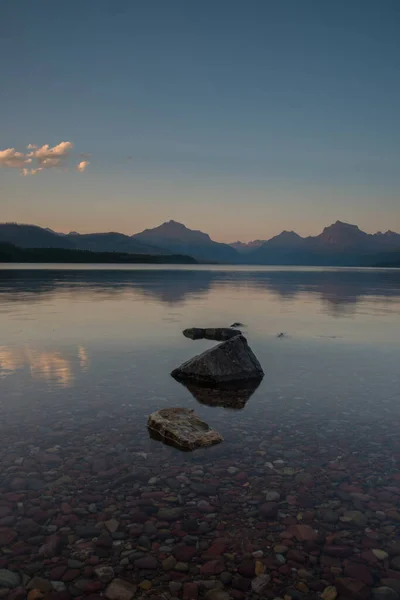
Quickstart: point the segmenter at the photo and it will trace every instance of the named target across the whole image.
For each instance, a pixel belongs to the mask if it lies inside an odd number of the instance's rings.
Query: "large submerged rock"
[[[231,338],[241,334],[241,330],[230,328],[190,328],[183,331],[184,336],[193,340],[204,339],[219,341],[225,341],[231,339]]]
[[[197,416],[193,410],[184,408],[165,408],[153,413],[149,416],[147,425],[151,434],[168,443],[186,450],[192,450],[213,445],[223,441],[222,436],[216,431],[212,429],[203,421]]]
[[[175,378],[182,381],[191,381],[210,386],[215,385],[256,380],[260,381],[264,375],[261,365],[249,346],[245,337],[241,335],[237,335],[229,340],[222,343],[185,362],[179,367],[172,371],[171,375]]]

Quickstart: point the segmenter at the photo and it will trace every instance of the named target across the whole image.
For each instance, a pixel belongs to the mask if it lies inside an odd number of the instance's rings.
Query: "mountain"
[[[220,243],[213,241],[208,234],[202,232],[197,230],[191,230],[184,225],[172,220],[152,229],[147,229],[140,233],[134,235],[132,238],[137,241],[148,244],[153,244],[168,250],[173,253],[189,255],[199,260],[227,263],[237,263],[240,259],[238,252],[228,244]]]
[[[9,243],[21,248],[57,248],[81,250],[85,250],[95,252],[115,252],[131,254],[139,254],[160,255],[171,254],[168,251],[135,241],[129,236],[118,233],[105,233],[85,234],[71,233],[66,235],[57,233],[48,228],[42,228],[37,226],[12,223],[0,224],[0,242]]]
[[[72,241],[67,239],[63,236],[61,236],[51,230],[46,229],[33,225],[25,225],[13,223],[0,223],[0,242],[9,243],[22,248],[61,248],[72,249],[76,247]]]
[[[132,254],[147,254],[158,255],[171,253],[164,249],[149,245],[136,240],[129,236],[120,233],[112,232],[103,233],[81,234],[73,232],[66,236],[69,241],[72,242],[75,248],[81,250],[87,250],[93,252],[116,252]]]
[[[228,244],[238,252],[242,254],[245,254],[252,251],[257,248],[264,244],[267,240],[253,240],[255,241],[248,242],[246,243],[238,241]]]
[[[257,264],[308,265],[335,266],[370,266],[375,255],[386,250],[393,250],[400,247],[400,235],[392,232],[369,234],[361,230],[355,225],[338,221],[324,229],[320,235],[303,238],[294,232],[284,232],[266,242],[247,256],[250,263]]]
[[[188,228],[182,224],[172,220],[153,229],[148,229],[132,236],[114,232],[86,234],[75,233],[63,234],[33,225],[22,225],[14,223],[0,223],[0,243],[9,243],[21,248],[57,248],[95,252],[110,252],[133,255],[181,255],[190,256],[200,261],[237,264],[242,263],[261,265],[305,265],[328,266],[352,266],[397,265],[400,249],[400,234],[390,231],[369,234],[363,231],[357,226],[339,221],[325,228],[319,235],[303,237],[292,231],[285,231],[266,241],[258,240],[245,244],[237,241],[234,246],[213,241],[208,234]]]

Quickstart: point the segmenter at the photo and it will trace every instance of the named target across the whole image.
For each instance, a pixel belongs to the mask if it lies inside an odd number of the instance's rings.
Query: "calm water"
[[[1,491],[21,490],[30,497],[26,482],[32,475],[46,486],[61,476],[72,476],[63,493],[52,497],[57,508],[63,500],[73,505],[82,489],[93,494],[110,495],[111,482],[139,468],[139,482],[121,490],[126,505],[114,514],[129,513],[144,496],[164,490],[166,500],[157,496],[156,505],[181,506],[190,515],[200,501],[190,487],[190,481],[213,482],[221,488],[212,495],[212,508],[194,514],[211,526],[200,541],[206,544],[222,529],[230,537],[235,559],[226,559],[225,570],[235,573],[241,554],[233,549],[239,530],[253,551],[261,548],[282,582],[275,585],[277,596],[298,583],[296,571],[281,572],[282,562],[274,564],[273,543],[278,543],[280,532],[297,522],[299,510],[310,509],[309,523],[322,535],[334,531],[347,543],[364,545],[365,528],[348,530],[345,511],[360,510],[370,528],[380,532],[372,547],[387,548],[397,535],[396,522],[390,515],[398,500],[380,501],[380,492],[398,486],[400,449],[398,438],[398,419],[400,415],[400,272],[394,270],[166,267],[98,268],[49,266],[0,268],[0,456],[4,472]],[[214,343],[188,340],[180,332],[187,327],[228,326],[236,320],[245,323],[244,332],[264,368],[265,377],[259,388],[234,409],[224,408],[225,397],[208,398],[198,390],[190,391],[169,377],[170,370]],[[165,406],[190,406],[226,438],[222,445],[191,454],[182,453],[148,438],[145,422],[149,413]],[[280,493],[280,512],[268,538],[260,539],[258,507],[271,487]],[[314,561],[309,565],[320,591],[340,573]],[[49,532],[75,526],[67,517],[49,524]],[[339,521],[326,522],[320,515],[321,506],[337,512]],[[387,575],[388,563],[378,564],[371,587]],[[53,462],[30,464],[41,451],[56,457]],[[4,565],[18,572],[21,559],[8,554]],[[34,542],[22,560],[34,560]],[[369,497],[354,503],[350,491]],[[100,520],[88,511],[84,523]],[[155,587],[164,589],[163,580],[153,577]],[[307,484],[298,477],[299,472],[311,477]],[[171,482],[174,477],[181,489],[179,495]],[[334,496],[340,484],[343,496]],[[125,577],[131,578],[134,566]],[[13,483],[14,476],[23,483]]]

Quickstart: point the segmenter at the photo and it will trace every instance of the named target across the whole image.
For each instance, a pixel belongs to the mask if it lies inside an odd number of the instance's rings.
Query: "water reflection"
[[[75,380],[74,367],[84,372],[88,367],[89,361],[87,353],[83,346],[79,346],[70,357],[60,351],[51,351],[25,345],[21,347],[10,347],[4,346],[0,347],[0,378],[4,378],[17,372],[27,367],[31,376],[35,380],[40,380],[65,388],[72,386]]]
[[[223,407],[223,408],[240,410],[244,408],[251,397],[262,382],[258,381],[256,382],[248,382],[245,386],[237,387],[226,387],[212,388],[204,386],[199,386],[192,383],[180,382],[193,396],[201,404],[213,407]]]
[[[357,304],[367,298],[373,300],[377,297],[384,297],[387,301],[400,299],[400,270],[348,269],[307,270],[295,269],[234,270],[213,268],[206,270],[195,269],[163,270],[150,269],[146,270],[133,269],[127,270],[0,270],[0,303],[17,302],[35,302],[55,293],[72,294],[77,295],[89,292],[99,299],[107,299],[123,293],[135,293],[168,305],[181,305],[189,300],[203,297],[216,288],[226,288],[260,292],[265,291],[278,296],[280,300],[292,300],[300,296],[311,295],[318,298],[324,305],[327,312],[333,316],[351,315]]]

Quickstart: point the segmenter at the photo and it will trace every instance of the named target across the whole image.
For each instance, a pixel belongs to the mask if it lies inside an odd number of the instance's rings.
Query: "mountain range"
[[[158,255],[182,254],[191,256],[199,261],[220,263],[270,265],[372,266],[379,263],[397,263],[400,259],[400,234],[390,231],[369,234],[361,230],[356,226],[339,221],[327,227],[317,236],[302,237],[293,231],[285,231],[268,240],[257,240],[247,243],[238,242],[227,244],[214,241],[209,235],[197,230],[191,230],[184,225],[175,221],[169,221],[159,226],[130,236],[115,232],[81,234],[74,232],[63,234],[33,225],[10,223],[0,224],[0,242],[10,243],[23,248],[60,248],[101,252],[113,252]]]

